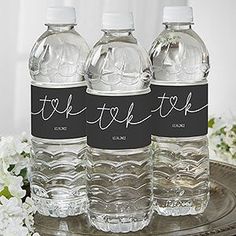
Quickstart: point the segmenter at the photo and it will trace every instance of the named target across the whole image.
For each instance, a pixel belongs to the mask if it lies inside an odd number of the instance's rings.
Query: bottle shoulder
[[[89,47],[86,41],[76,30],[62,31],[63,32],[57,31],[47,30],[37,39],[31,51],[35,51],[34,50],[42,45],[47,44],[51,44],[51,46],[59,46],[57,45],[63,46],[63,45],[67,46],[67,44],[70,44],[80,48],[85,51],[89,51]]]
[[[166,80],[175,81],[198,81],[205,80],[208,75],[210,67],[209,58],[209,54],[207,49],[204,43],[197,33],[191,29],[181,30],[172,30],[168,29],[161,32],[161,34],[157,37],[153,43],[149,52],[150,57],[153,65],[154,75],[154,79],[168,81]]]
[[[95,91],[107,91],[119,93],[127,92],[140,91],[149,87],[152,74],[152,68],[150,59],[147,52],[138,44],[136,40],[130,40],[124,37],[122,38],[103,38],[97,42],[90,52],[86,62],[85,69],[85,75],[87,80],[88,88]]]
[[[208,55],[209,54],[205,44],[198,34],[193,30],[192,29],[182,30],[168,30],[164,29],[154,41],[149,52],[149,54],[152,54],[152,50],[159,46],[163,47],[166,46],[171,46],[171,44],[176,44],[180,43],[184,46],[188,46],[190,47],[186,49],[190,50],[194,48],[193,47],[197,48],[199,51],[203,52]]]
[[[122,61],[128,63],[134,60],[133,62],[135,62],[139,61],[138,65],[142,66],[143,65],[147,67],[151,67],[151,62],[147,51],[135,40],[117,39],[106,39],[102,38],[102,39],[98,41],[90,51],[86,64],[86,69],[91,64],[95,65],[98,61],[103,60],[108,61],[106,60],[111,60],[118,63]]]
[[[41,82],[54,83],[65,83],[78,82],[84,80],[83,75],[83,69],[86,58],[89,52],[89,47],[85,40],[75,30],[71,30],[63,32],[48,30],[38,38],[31,51],[29,62],[29,68],[32,80]]]

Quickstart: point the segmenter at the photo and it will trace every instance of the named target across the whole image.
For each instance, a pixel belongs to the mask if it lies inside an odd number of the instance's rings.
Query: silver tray
[[[206,210],[203,214],[195,216],[173,217],[154,216],[150,225],[143,230],[135,233],[121,234],[104,233],[95,229],[95,228],[89,225],[86,216],[69,217],[62,219],[47,217],[39,215],[35,215],[35,226],[37,231],[43,236],[55,235],[60,236],[75,236],[80,235],[103,236],[110,235],[149,236],[153,235],[158,236],[158,235],[165,236],[180,236],[187,235],[196,236],[214,235],[227,236],[236,235],[236,166],[232,166],[215,161],[210,163],[211,173],[211,196],[209,204]]]

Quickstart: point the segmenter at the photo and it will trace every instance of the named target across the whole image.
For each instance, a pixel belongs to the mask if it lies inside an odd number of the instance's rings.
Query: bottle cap
[[[167,6],[169,7],[164,7],[163,14],[163,23],[192,23],[193,21],[193,11],[192,7],[186,6]]]
[[[46,23],[49,24],[76,24],[76,13],[75,8],[71,7],[49,7],[47,10],[47,16]]]
[[[134,30],[134,21],[132,12],[109,12],[103,14],[102,23],[102,29],[105,30],[128,30],[126,29]]]

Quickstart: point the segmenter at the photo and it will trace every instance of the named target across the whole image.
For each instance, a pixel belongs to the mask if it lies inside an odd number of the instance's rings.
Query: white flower
[[[23,214],[21,204],[21,200],[18,199],[13,197],[14,198],[10,198],[9,200],[3,196],[1,196],[0,199],[0,204],[1,202],[0,209],[0,230],[2,231],[5,229],[13,222],[17,225],[21,224],[23,220]]]
[[[30,138],[27,134],[26,132],[22,132],[20,136],[19,137],[20,141],[26,143],[30,143]]]
[[[232,147],[229,149],[229,150],[232,155],[232,156],[236,155],[236,146]]]
[[[23,204],[22,199],[26,195],[26,191],[22,189],[23,185],[23,178],[20,174],[22,170],[28,167],[29,163],[29,158],[30,144],[27,137],[23,133],[22,136],[17,138],[9,137],[3,137],[0,141],[0,193],[3,189],[7,197],[11,197],[8,199],[4,196],[0,196],[0,234],[4,236],[31,236],[29,235],[39,236],[39,234],[34,232],[34,216],[36,209],[31,198],[27,198]],[[7,189],[9,192],[8,194]]]
[[[214,147],[221,143],[221,136],[219,135],[212,135],[210,140],[210,144],[214,146]]]
[[[2,137],[1,141],[0,142],[0,158],[5,162],[6,168],[7,170],[11,164],[15,164],[17,163],[18,155],[19,155],[16,151],[16,149],[14,143],[14,138],[12,137]]]
[[[33,225],[34,224],[33,215],[35,212],[35,207],[33,203],[32,199],[28,198],[26,200],[23,204],[22,201],[23,200],[13,197],[8,200],[8,199],[2,196],[0,198],[0,232],[3,232],[3,236],[27,236],[32,235],[34,230]],[[39,235],[35,234],[35,236]]]
[[[17,138],[15,138],[11,136],[7,137],[2,137],[1,141],[0,142],[0,159],[2,159],[4,169],[7,170],[10,166],[11,165],[17,165],[23,167],[27,161],[28,160],[24,160],[25,158],[26,157],[22,156],[22,153],[29,153],[29,150],[30,146],[28,142],[23,142],[23,139]],[[17,171],[16,175],[17,173],[18,175],[20,171],[18,166]]]
[[[209,137],[209,144],[211,149],[219,156],[223,157],[223,156],[229,159],[231,159],[236,156],[236,134],[235,129],[236,121],[234,116],[232,119],[212,118],[210,119],[214,121],[211,129],[208,129],[211,131]]]
[[[224,142],[228,144],[230,146],[232,146],[234,141],[234,134],[231,130],[230,128],[229,130],[225,130],[226,132],[226,136],[225,134],[223,141],[224,139]]]
[[[7,137],[3,137],[0,141],[0,192],[5,188],[3,187],[7,187],[12,196],[19,198],[21,198],[25,196],[26,191],[22,189],[23,183],[23,178],[19,175],[22,169],[27,168],[29,161],[28,154],[30,146],[28,141],[24,134],[21,135],[23,136],[15,138],[11,136]]]
[[[214,119],[214,123],[213,128],[216,130],[218,130],[224,127],[225,125],[225,124],[224,120],[220,117],[221,118],[216,118]]]
[[[3,236],[27,236],[29,235],[29,231],[28,231],[27,227],[26,227],[22,225],[17,225],[13,222],[12,221],[4,231],[3,229]]]
[[[22,189],[23,183],[23,178],[21,176],[17,177],[15,176],[11,176],[9,185],[8,186],[9,192],[10,192],[12,196],[19,198],[23,198],[25,196],[26,192],[26,191]]]
[[[20,199],[24,197],[26,193],[26,191],[22,189],[23,183],[23,178],[20,176],[15,176],[11,175],[11,173],[5,171],[0,169],[0,191],[2,191],[4,187],[8,187],[8,189],[12,196],[13,196]]]
[[[28,197],[27,197],[25,201],[22,206],[24,211],[25,218],[24,222],[27,227],[31,233],[32,232],[34,231],[34,226],[33,228],[34,222],[34,217],[33,217],[36,212],[36,208],[34,204],[32,199]]]
[[[23,157],[25,158],[21,158],[15,165],[11,172],[16,175],[19,175],[22,169],[27,168],[29,165],[29,158],[27,157]]]

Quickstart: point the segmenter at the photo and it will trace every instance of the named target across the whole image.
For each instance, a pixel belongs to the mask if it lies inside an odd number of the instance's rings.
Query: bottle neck
[[[165,25],[165,29],[168,30],[181,30],[179,31],[183,30],[186,30],[191,29],[191,25],[194,23],[171,23],[173,22],[169,23],[169,22],[167,23],[162,23]]]
[[[108,30],[104,29],[101,31],[103,31],[105,36],[110,37],[126,37],[132,35],[132,31],[133,31],[132,29],[122,30]]]
[[[46,24],[47,27],[48,25],[48,30],[51,31],[64,32],[69,31],[73,29],[74,29],[75,25],[73,24],[60,25],[62,24],[58,25],[60,24]]]

